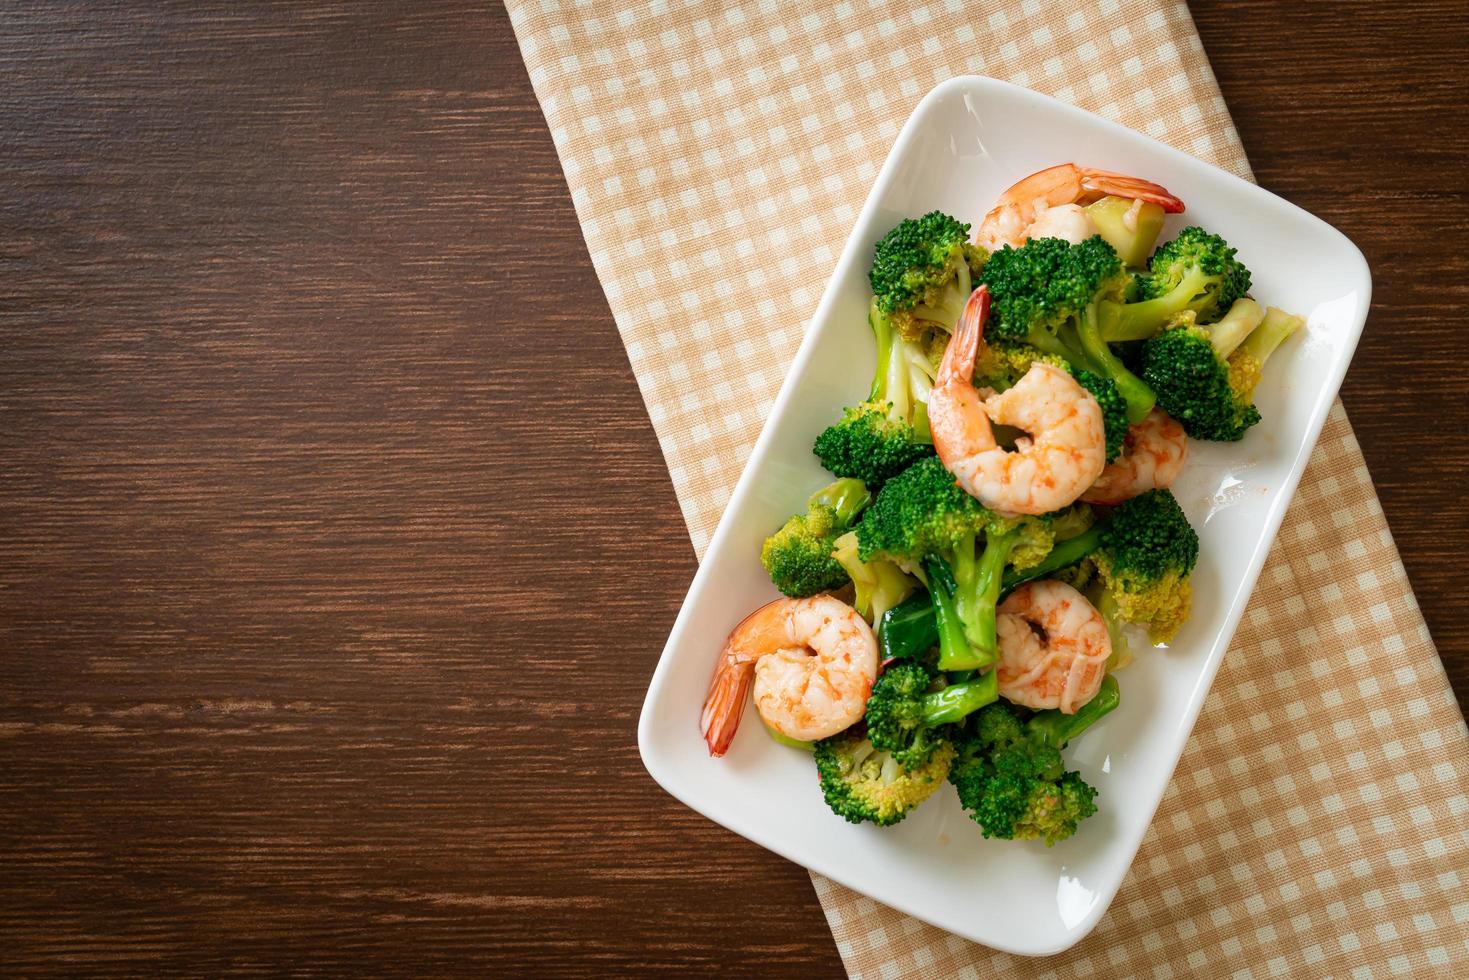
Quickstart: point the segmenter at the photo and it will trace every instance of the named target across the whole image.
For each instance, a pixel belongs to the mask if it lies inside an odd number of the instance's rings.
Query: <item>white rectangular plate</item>
[[[966,77],[944,82],[924,98],[900,134],[856,224],[808,332],[681,610],[650,685],[639,727],[640,752],[651,775],[680,801],[745,837],[875,899],[961,936],[1014,954],[1043,955],[1070,948],[1093,928],[1115,895],[1167,786],[1349,363],[1369,307],[1371,275],[1359,250],[1335,229],[1273,194],[1139,134],[1031,91],[986,78]],[[716,656],[729,630],[748,612],[777,596],[757,559],[761,541],[829,479],[810,452],[814,437],[848,405],[865,398],[876,355],[866,317],[871,248],[897,221],[939,208],[975,225],[1005,187],[1040,168],[1066,161],[1142,176],[1163,184],[1187,203],[1187,214],[1171,217],[1163,237],[1192,222],[1226,237],[1254,273],[1253,296],[1308,317],[1308,329],[1279,350],[1268,367],[1256,401],[1265,419],[1239,444],[1191,443],[1187,468],[1173,489],[1202,538],[1192,617],[1169,651],[1144,652],[1120,676],[1122,706],[1068,750],[1068,762],[1099,790],[1099,812],[1058,846],[985,840],[947,787],[893,829],[848,825],[826,809],[809,756],[767,739],[752,708],[726,758],[710,759],[698,729],[699,712]]]

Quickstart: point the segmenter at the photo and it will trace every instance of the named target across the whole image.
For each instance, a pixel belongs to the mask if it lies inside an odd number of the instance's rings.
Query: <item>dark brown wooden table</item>
[[[695,566],[678,509],[503,10],[480,4],[213,3],[188,6],[50,2],[8,6],[1,31],[0,328],[0,961],[3,974],[601,975],[669,971],[835,975],[841,968],[805,873],[697,817],[657,790],[638,762],[633,732],[647,678]],[[1196,6],[1199,27],[1261,182],[1334,223],[1364,248],[1377,278],[1373,316],[1344,393],[1417,593],[1461,697],[1469,692],[1465,363],[1469,106],[1461,61],[1469,36],[1464,4],[1352,5],[1239,2]]]

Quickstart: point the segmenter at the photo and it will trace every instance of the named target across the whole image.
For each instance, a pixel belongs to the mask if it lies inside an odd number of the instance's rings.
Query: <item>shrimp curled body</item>
[[[765,724],[790,738],[809,742],[839,733],[861,719],[878,667],[878,645],[872,628],[856,610],[832,596],[823,594],[801,599],[778,599],[756,610],[734,629],[719,657],[702,712],[701,730],[714,757],[725,755],[737,731],[748,694],[753,686],[756,707]]]
[[[1187,437],[1181,425],[1159,409],[1154,408],[1142,422],[1129,428],[1121,455],[1106,467],[1093,485],[1080,498],[1088,503],[1114,505],[1153,489],[1168,488],[1183,469],[1187,450]]]
[[[1105,441],[1102,411],[1094,397],[1063,369],[1036,361],[1018,383],[1003,393],[983,395],[972,380],[990,300],[986,286],[973,292],[944,354],[930,398],[928,412],[935,450],[962,488],[989,508],[1009,514],[1046,514],[1071,504],[1100,476],[1105,464]],[[1012,452],[997,444],[991,423],[1014,426],[1026,432]]]
[[[1059,581],[1043,580],[1022,585],[998,606],[997,629],[999,645],[998,692],[1012,702],[1034,709],[1058,708],[1062,713],[1071,714],[1097,694],[1112,650],[1110,636],[1104,619],[1079,591]]]
[[[1018,247],[1031,237],[1058,237],[1077,243],[1098,232],[1082,206],[1110,196],[1155,203],[1171,214],[1184,211],[1184,202],[1156,183],[1141,178],[1065,163],[1039,171],[1014,184],[1000,196],[994,208],[986,214],[976,234],[977,243],[992,251],[1006,245]]]

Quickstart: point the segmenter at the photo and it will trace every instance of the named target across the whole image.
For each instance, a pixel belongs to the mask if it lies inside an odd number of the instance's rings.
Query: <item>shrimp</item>
[[[1131,176],[1065,163],[1039,171],[1019,181],[1002,194],[994,208],[987,213],[976,235],[976,242],[992,251],[1006,244],[1019,248],[1030,237],[1059,237],[1077,243],[1097,233],[1097,229],[1081,206],[1111,196],[1156,203],[1167,213],[1184,212],[1184,202],[1156,183]]]
[[[718,660],[701,715],[701,729],[712,756],[724,756],[735,736],[752,683],[757,710],[766,724],[788,738],[811,741],[834,735],[862,719],[878,666],[878,645],[872,628],[856,610],[832,596],[823,594],[801,599],[778,599],[756,610],[732,631]]]
[[[963,488],[990,509],[1010,514],[1045,514],[1069,505],[1097,480],[1105,464],[1105,442],[1102,412],[1095,398],[1064,370],[1036,361],[1016,385],[1001,394],[983,393],[974,387],[972,379],[990,299],[983,285],[972,294],[944,354],[927,406],[935,451]],[[996,444],[991,422],[1020,428],[1026,432],[1012,452]]]
[[[1080,498],[1087,503],[1114,505],[1150,490],[1165,488],[1171,485],[1183,468],[1187,447],[1187,438],[1182,426],[1159,409],[1154,408],[1142,422],[1129,428],[1121,455],[1104,469],[1100,477]]]
[[[1039,580],[1019,587],[997,609],[999,660],[997,667],[998,692],[1012,702],[1037,710],[1057,708],[1064,714],[1073,714],[1099,691],[1111,650],[1110,635],[1105,620],[1080,592],[1070,586],[1054,580]]]

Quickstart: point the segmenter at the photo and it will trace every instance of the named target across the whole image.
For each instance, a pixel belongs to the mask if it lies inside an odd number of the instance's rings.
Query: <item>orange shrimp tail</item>
[[[1094,195],[1139,199],[1159,205],[1167,213],[1182,213],[1185,209],[1184,202],[1157,183],[1140,178],[1108,171],[1082,168],[1083,177],[1082,184],[1084,189]]]
[[[727,752],[737,732],[752,683],[754,674],[754,661],[732,662],[727,649],[721,656],[706,697],[701,716],[700,727],[712,757],[721,757]]]
[[[987,286],[981,284],[970,296],[947,346],[938,370],[935,387],[944,387],[956,381],[971,384],[981,342],[991,303],[991,298]]]

